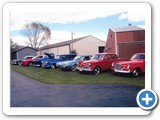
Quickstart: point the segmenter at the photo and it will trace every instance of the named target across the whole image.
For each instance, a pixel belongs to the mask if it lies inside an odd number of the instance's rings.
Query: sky
[[[28,41],[28,39],[23,36],[22,37],[21,31],[22,27],[27,23],[35,22],[43,24],[43,25],[48,27],[51,31],[51,40],[49,41],[49,45],[50,44],[56,43],[72,39],[71,38],[71,32],[74,32],[73,38],[83,37],[89,35],[91,35],[100,39],[104,41],[106,41],[108,33],[109,28],[116,27],[121,27],[126,26],[130,23],[133,25],[139,26],[143,28],[145,28],[145,9],[142,9],[144,4],[137,4],[115,3],[117,4],[111,3],[113,4],[107,3],[60,3],[42,4],[37,4],[31,3],[33,4],[27,4],[19,6],[17,6],[17,9],[12,10],[10,16],[10,34],[13,41],[20,45],[26,45],[26,41]],[[36,4],[36,8],[35,10],[35,6]]]

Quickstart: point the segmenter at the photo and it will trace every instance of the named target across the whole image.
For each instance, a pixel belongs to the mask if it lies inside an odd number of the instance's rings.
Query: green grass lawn
[[[144,87],[145,85],[145,76],[143,75],[140,76],[135,78],[127,75],[115,75],[110,71],[102,72],[102,73],[98,75],[86,74],[79,73],[78,71],[74,72],[68,71],[64,71],[60,69],[47,69],[36,67],[26,67],[14,65],[11,65],[11,69],[21,73],[25,75],[38,81],[50,84],[124,84],[128,85],[139,86]]]

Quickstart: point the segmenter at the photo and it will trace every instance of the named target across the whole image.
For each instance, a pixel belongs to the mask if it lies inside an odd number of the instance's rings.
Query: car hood
[[[22,60],[23,62],[30,61],[33,59],[28,59],[26,60]]]
[[[90,60],[82,62],[81,66],[82,65],[86,65],[87,63],[87,66],[90,62],[90,64],[98,62],[100,60]]]
[[[126,61],[121,61],[115,63],[117,64],[133,64],[142,63],[142,61],[140,60],[130,60]]]

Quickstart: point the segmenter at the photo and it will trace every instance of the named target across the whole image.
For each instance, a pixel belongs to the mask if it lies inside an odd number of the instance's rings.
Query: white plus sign
[[[151,101],[154,99],[150,98],[149,97],[149,93],[148,95],[147,93],[145,98],[141,98],[143,99],[141,100],[146,102],[146,105],[148,105],[150,100]]]

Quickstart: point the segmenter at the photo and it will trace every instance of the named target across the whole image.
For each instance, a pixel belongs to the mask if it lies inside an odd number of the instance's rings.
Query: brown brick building
[[[107,39],[106,44],[105,51],[109,53],[115,53],[121,57],[126,58],[130,58],[133,54],[138,53],[145,52],[145,29],[135,26],[127,26],[123,27],[111,28],[109,30]]]

